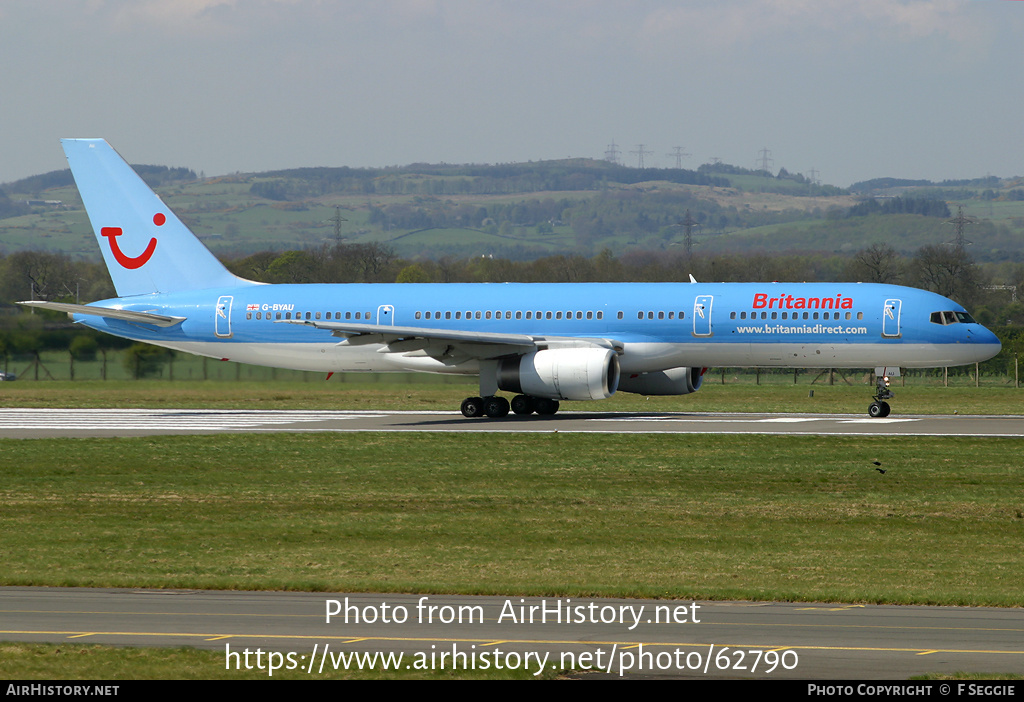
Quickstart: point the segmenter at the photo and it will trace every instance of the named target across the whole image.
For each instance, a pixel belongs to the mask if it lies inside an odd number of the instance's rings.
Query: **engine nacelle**
[[[497,374],[498,389],[544,398],[566,400],[594,400],[607,398],[615,393],[619,382],[619,362],[614,350],[600,348],[567,348],[541,350],[513,359],[506,359],[499,362]]]
[[[620,379],[619,390],[627,392],[652,396],[665,395],[681,395],[695,392],[701,387],[705,368],[683,367],[652,372],[628,375]]]

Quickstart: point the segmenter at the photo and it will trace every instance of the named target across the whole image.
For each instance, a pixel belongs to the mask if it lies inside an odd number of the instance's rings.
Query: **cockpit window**
[[[946,325],[958,323],[976,323],[976,320],[968,313],[964,312],[944,311],[932,312],[930,315],[930,322],[937,324]]]

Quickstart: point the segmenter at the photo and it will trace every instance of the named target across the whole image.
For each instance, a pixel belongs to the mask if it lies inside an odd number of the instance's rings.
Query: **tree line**
[[[1012,354],[1024,350],[1024,306],[1006,286],[1014,286],[1024,296],[1024,264],[978,265],[965,250],[951,246],[924,246],[911,255],[903,255],[885,243],[863,248],[853,256],[798,254],[765,255],[759,254],[686,255],[661,251],[635,251],[617,257],[607,249],[594,256],[559,255],[527,260],[485,257],[403,260],[384,244],[340,244],[301,250],[260,253],[224,261],[231,271],[248,279],[268,283],[632,282],[687,282],[691,273],[698,281],[719,282],[772,281],[853,281],[901,284],[928,289],[960,302],[982,323],[997,331],[1006,348],[996,364],[1012,364]],[[68,350],[72,359],[88,360],[113,349],[127,350],[125,365],[132,374],[144,375],[167,361],[167,352],[72,325],[63,313],[24,309],[13,303],[29,298],[85,303],[116,295],[103,264],[71,260],[66,255],[43,252],[20,252],[0,257],[0,356],[5,366],[11,358],[30,358],[45,350]]]

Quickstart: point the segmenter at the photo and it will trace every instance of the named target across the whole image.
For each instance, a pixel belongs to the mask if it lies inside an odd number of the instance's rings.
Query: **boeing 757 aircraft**
[[[407,371],[479,375],[479,396],[465,399],[460,409],[466,417],[556,413],[560,400],[600,400],[620,391],[650,395],[680,395],[698,391],[707,367],[875,368],[878,379],[870,416],[889,415],[889,376],[899,375],[900,367],[944,367],[987,360],[999,352],[1001,343],[960,305],[935,293],[900,286],[844,283],[697,283],[619,283],[547,284],[261,284],[232,275],[103,139],[66,139],[61,141],[118,296],[84,306],[33,300],[22,304],[68,312],[75,322],[115,335],[212,358],[276,367],[324,372]],[[499,391],[514,393],[511,403]]]

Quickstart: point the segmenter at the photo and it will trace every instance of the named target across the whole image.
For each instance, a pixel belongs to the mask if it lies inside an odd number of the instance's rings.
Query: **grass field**
[[[369,433],[0,441],[2,584],[481,593],[926,603],[1019,606],[1024,521],[1018,440],[621,435],[402,435]],[[872,460],[883,461],[887,474],[875,472]]]
[[[171,407],[192,408],[457,410],[463,398],[478,393],[476,377],[417,374],[337,374],[327,381],[324,374],[285,371],[209,361],[207,381],[202,381],[202,359],[177,362],[173,382],[163,379],[125,380],[119,363],[109,362],[111,380],[31,380],[31,370],[17,381],[0,383],[0,407]],[[874,391],[866,374],[846,372],[849,385],[837,374],[834,386],[816,371],[803,371],[794,385],[792,372],[756,375],[729,369],[724,375],[713,368],[698,393],[674,397],[649,397],[619,392],[608,400],[593,402],[562,402],[562,411],[737,412],[866,413]],[[1013,388],[1013,378],[983,376],[981,388],[969,376],[950,376],[949,387],[944,387],[941,376],[923,375],[893,382],[896,398],[891,402],[894,414],[1024,414],[1024,390]],[[68,378],[67,368],[51,361],[46,367],[57,378]],[[83,364],[76,364],[76,378],[99,376],[96,368],[80,373]]]

